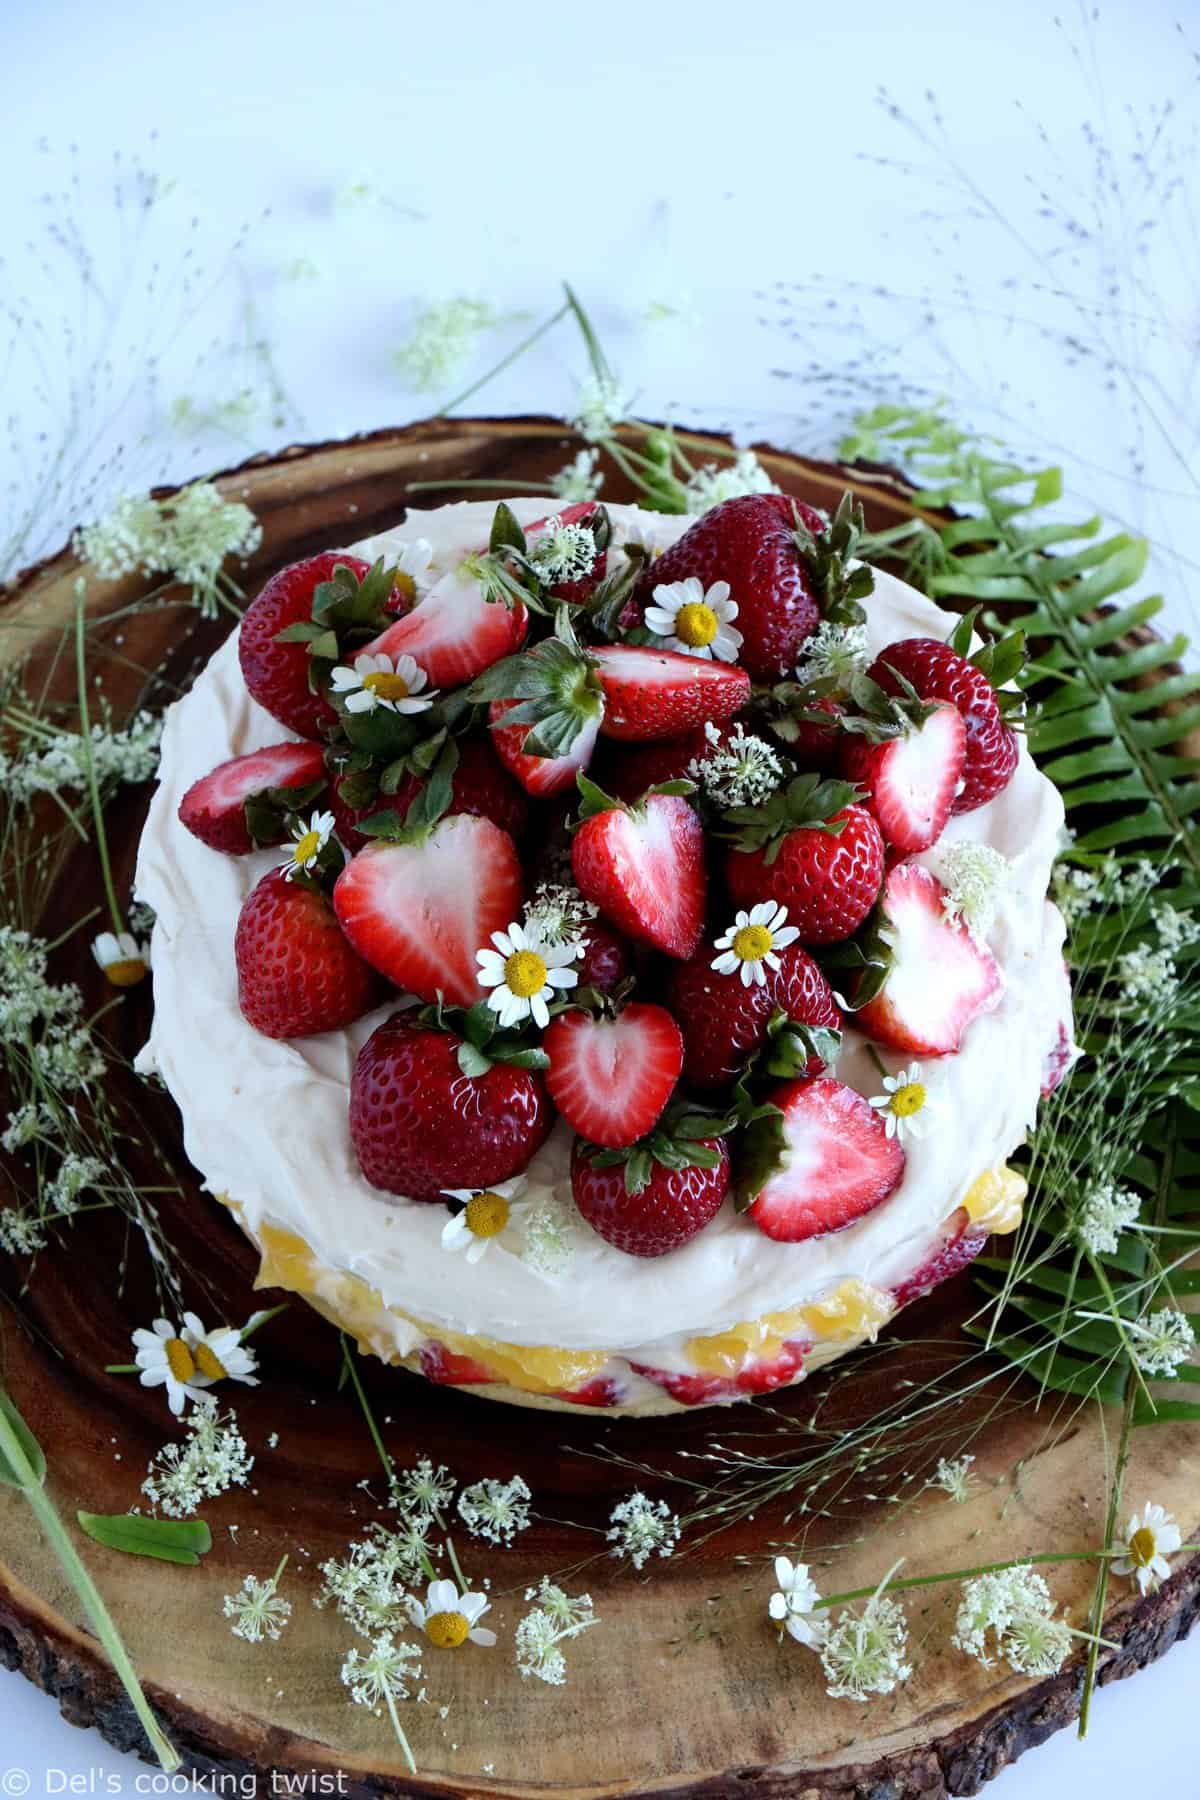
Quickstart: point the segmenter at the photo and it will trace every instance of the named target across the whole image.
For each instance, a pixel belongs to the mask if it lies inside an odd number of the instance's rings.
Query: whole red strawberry
[[[724,1138],[688,1139],[687,1153],[700,1153],[707,1162],[673,1167],[654,1158],[653,1136],[631,1151],[601,1151],[577,1138],[573,1151],[571,1169],[572,1189],[579,1212],[602,1238],[627,1254],[651,1258],[682,1247],[716,1216],[730,1185],[730,1161]]]
[[[740,847],[731,849],[726,860],[726,882],[737,905],[748,909],[763,900],[774,900],[788,909],[788,924],[797,927],[804,944],[834,943],[850,936],[866,918],[878,896],[884,873],[884,843],[877,823],[864,807],[853,802],[854,789],[838,782],[821,782],[812,774],[797,777],[757,808],[736,809],[726,816],[738,830]]]
[[[928,638],[913,638],[889,645],[867,672],[887,693],[899,693],[902,684],[895,677],[903,677],[923,699],[949,702],[957,708],[963,719],[966,736],[962,786],[951,807],[954,815],[972,811],[994,798],[1008,784],[1018,764],[1018,737],[1007,723],[991,675],[948,644]],[[1012,640],[1003,640],[997,651]]]
[[[324,696],[309,688],[309,646],[302,642],[277,642],[278,633],[311,617],[314,592],[319,584],[329,580],[338,565],[346,566],[361,579],[369,573],[370,565],[361,559],[344,553],[326,552],[291,565],[272,576],[245,613],[239,630],[238,651],[243,677],[251,696],[279,721],[304,738],[319,739],[325,727],[337,724],[337,713]]]
[[[553,1117],[541,1078],[534,1072],[496,1061],[482,1076],[464,1075],[457,1055],[464,1041],[454,1034],[417,1024],[400,1013],[379,1026],[363,1046],[356,1061],[350,1088],[350,1133],[362,1173],[373,1186],[420,1201],[440,1201],[446,1188],[482,1189],[512,1177],[524,1169],[549,1132]]]
[[[382,985],[372,968],[355,952],[341,932],[331,904],[324,894],[297,881],[289,881],[282,870],[268,872],[243,903],[236,926],[234,946],[241,1011],[250,1024],[266,1037],[286,1039],[340,1029],[371,1009],[380,997]]]
[[[462,813],[488,818],[515,839],[521,838],[528,821],[528,806],[522,791],[506,772],[485,739],[465,738],[458,742],[458,761],[453,775],[447,816]],[[425,782],[413,773],[405,775],[393,795],[378,793],[361,805],[349,804],[343,791],[349,783],[352,794],[355,775],[336,775],[331,784],[330,806],[335,818],[338,838],[348,851],[357,851],[370,841],[357,827],[361,821],[385,810],[394,810],[403,818]]]
[[[580,987],[590,987],[602,993],[612,993],[630,974],[632,963],[630,947],[627,941],[602,919],[597,918],[587,922],[578,935],[583,947],[582,954],[576,964]]]
[[[667,1001],[682,1029],[685,1047],[683,1069],[685,1079],[699,1089],[715,1089],[735,1079],[767,1038],[769,1022],[776,1012],[783,1012],[793,1024],[840,1032],[843,1021],[827,979],[800,944],[791,944],[778,953],[780,969],[765,971],[765,982],[744,985],[738,976],[719,973],[711,967],[716,951],[707,943],[694,957],[674,970]],[[823,1065],[816,1055],[792,1072],[816,1074]]]

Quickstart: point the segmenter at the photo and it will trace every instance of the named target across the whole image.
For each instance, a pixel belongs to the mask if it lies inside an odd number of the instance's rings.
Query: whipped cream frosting
[[[570,1220],[574,1253],[561,1274],[540,1274],[501,1238],[474,1264],[442,1248],[443,1207],[387,1197],[366,1183],[354,1157],[348,1126],[348,1089],[356,1054],[373,1029],[396,1008],[396,999],[343,1031],[287,1042],[266,1039],[247,1024],[238,1007],[233,937],[241,902],[281,852],[228,858],[202,845],[177,819],[178,804],[189,785],[221,761],[292,736],[250,697],[241,678],[234,632],[166,718],[159,782],[141,842],[135,891],[158,915],[151,946],[156,1018],[140,1066],[158,1071],[180,1108],[186,1152],[211,1192],[233,1199],[252,1237],[266,1225],[297,1233],[330,1270],[356,1273],[391,1307],[450,1330],[520,1344],[608,1350],[661,1368],[686,1368],[685,1340],[820,1298],[851,1276],[887,1289],[919,1267],[976,1177],[1011,1154],[1034,1120],[1046,1055],[1068,1010],[1061,918],[1045,897],[1063,818],[1062,801],[1024,749],[1009,786],[985,807],[951,820],[940,843],[920,859],[936,872],[946,846],[966,840],[984,841],[1006,856],[1011,871],[987,939],[1005,978],[1000,1004],[970,1025],[958,1055],[924,1061],[922,1076],[938,1116],[923,1139],[908,1142],[905,1178],[887,1202],[847,1229],[793,1245],[770,1240],[729,1204],[687,1246],[656,1259],[633,1258],[605,1243],[574,1211],[569,1182],[570,1131],[561,1121],[526,1171],[526,1197],[558,1202]],[[404,526],[346,547],[369,559],[423,537],[434,546],[433,576],[487,544],[493,501],[408,513]],[[949,634],[952,618],[903,582],[878,570],[866,608],[870,654],[904,636]],[[611,505],[614,548],[634,535],[659,550],[680,538],[692,520]],[[836,1074],[869,1097],[882,1085],[863,1039],[850,1029]],[[411,1353],[425,1334],[394,1314],[395,1354]],[[546,515],[544,498],[510,501],[523,524]],[[912,1060],[885,1051],[889,1068]]]

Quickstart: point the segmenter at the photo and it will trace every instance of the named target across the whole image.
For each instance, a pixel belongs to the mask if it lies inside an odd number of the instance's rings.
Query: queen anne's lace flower
[[[590,573],[595,563],[597,554],[596,540],[592,532],[583,523],[566,523],[558,514],[549,519],[530,547],[529,558],[542,582],[548,585],[578,581]]]
[[[430,393],[439,391],[457,375],[475,353],[483,336],[503,323],[503,316],[486,302],[460,296],[423,307],[416,316],[409,338],[393,352],[395,365],[409,387],[418,392]]]
[[[575,1254],[575,1235],[572,1219],[566,1208],[553,1199],[543,1199],[532,1203],[524,1219],[524,1241],[520,1257],[536,1274],[551,1280],[561,1277],[569,1267]]]
[[[42,1198],[45,1209],[67,1216],[77,1209],[80,1195],[86,1190],[94,1189],[104,1182],[109,1173],[106,1166],[100,1159],[68,1151],[63,1157],[55,1175],[42,1189]]]
[[[226,500],[214,483],[201,481],[160,500],[119,496],[107,516],[75,533],[75,553],[104,580],[116,580],[133,573],[167,575],[191,588],[205,616],[215,616],[220,590],[220,570],[230,556],[248,557],[260,545],[263,533],[252,512],[242,502]]]
[[[1144,1316],[1142,1320],[1131,1323],[1126,1328],[1135,1336],[1134,1357],[1143,1374],[1168,1379],[1175,1378],[1180,1365],[1188,1361],[1195,1347],[1195,1335],[1189,1317],[1177,1308],[1160,1308]]]
[[[805,684],[820,680],[834,682],[840,688],[845,687],[853,677],[864,672],[868,661],[867,633],[865,625],[839,625],[824,619],[804,642],[795,673],[798,681]]]
[[[278,1586],[287,1558],[285,1557],[273,1576],[264,1581],[252,1574],[247,1575],[237,1592],[224,1596],[223,1609],[224,1616],[234,1621],[230,1628],[233,1634],[251,1643],[261,1642],[265,1638],[278,1641],[292,1614],[292,1604],[278,1594]]]
[[[606,1537],[613,1547],[610,1553],[613,1557],[628,1559],[639,1571],[653,1554],[669,1557],[680,1539],[680,1522],[662,1500],[652,1500],[638,1489],[613,1508]]]
[[[323,1584],[313,1603],[321,1609],[332,1602],[341,1617],[359,1634],[370,1638],[385,1629],[403,1629],[409,1621],[405,1602],[408,1588],[421,1577],[431,1553],[428,1539],[432,1518],[413,1515],[393,1531],[373,1521],[365,1538],[349,1545],[345,1557],[329,1559],[319,1566]]]
[[[524,929],[530,937],[552,945],[575,943],[589,922],[597,916],[598,908],[582,896],[576,888],[561,884],[541,883],[524,911]]]
[[[234,1485],[245,1486],[254,1463],[232,1413],[219,1416],[214,1398],[200,1393],[186,1422],[187,1441],[165,1445],[152,1461],[141,1491],[167,1517],[193,1517],[205,1500],[218,1497]]]
[[[441,1514],[454,1496],[457,1483],[445,1466],[433,1464],[428,1457],[420,1459],[412,1468],[398,1473],[392,1479],[389,1503],[409,1516],[440,1521]]]
[[[819,1652],[829,1696],[865,1702],[874,1694],[887,1695],[911,1676],[912,1667],[907,1659],[908,1643],[907,1621],[900,1603],[878,1590],[857,1615],[847,1609],[830,1628]]]
[[[970,1579],[964,1583],[952,1643],[987,1667],[991,1666],[988,1641],[990,1632],[994,1649],[1015,1671],[1036,1675],[1054,1673],[1062,1664],[1071,1649],[1072,1633],[1066,1621],[1056,1617],[1054,1604],[1044,1579],[1026,1563]]]
[[[383,1631],[373,1642],[369,1651],[365,1653],[356,1647],[349,1650],[342,1665],[341,1678],[353,1701],[381,1717],[385,1707],[410,1769],[415,1774],[416,1765],[396,1708],[396,1703],[409,1695],[411,1685],[421,1677],[420,1648],[405,1642],[396,1642],[392,1631]]]
[[[138,784],[151,778],[157,769],[162,720],[143,710],[118,731],[99,721],[92,725],[88,741],[75,732],[40,732],[27,738],[12,757],[0,754],[0,783],[10,804],[27,805],[37,793],[56,794],[63,790],[81,790],[87,785],[89,755],[102,793],[120,784]]]
[[[715,805],[730,808],[760,805],[782,784],[785,771],[783,762],[773,748],[763,739],[746,733],[740,720],[728,735],[709,721],[704,728],[710,749],[690,763],[688,772]]]
[[[583,503],[595,498],[603,485],[603,474],[597,471],[599,452],[595,447],[589,447],[578,452],[574,459],[551,477],[551,488],[557,497],[571,504]]]
[[[697,469],[686,484],[686,512],[700,515],[728,499],[743,495],[777,492],[777,488],[753,451],[743,449],[732,463],[709,463]]]
[[[625,418],[631,408],[631,401],[614,377],[593,375],[585,378],[579,385],[572,422],[579,433],[590,445],[604,441]]]
[[[1123,1554],[1111,1564],[1115,1574],[1133,1578],[1143,1594],[1153,1591],[1171,1573],[1167,1557],[1181,1548],[1182,1536],[1179,1527],[1172,1515],[1159,1505],[1148,1502],[1141,1510],[1130,1517]]]
[[[1116,1251],[1121,1233],[1136,1223],[1139,1217],[1141,1204],[1140,1197],[1130,1190],[1118,1188],[1110,1181],[1095,1183],[1085,1191],[1074,1217],[1074,1231],[1081,1245],[1094,1255],[1106,1255]]]
[[[531,1491],[519,1474],[506,1482],[494,1479],[486,1479],[464,1488],[458,1497],[457,1510],[467,1528],[473,1535],[497,1544],[511,1544],[515,1536],[529,1526]]]
[[[970,1497],[971,1483],[970,1470],[976,1459],[971,1455],[964,1455],[956,1459],[940,1458],[929,1486],[939,1488],[957,1503],[962,1504]]]
[[[526,1590],[525,1599],[537,1603],[519,1622],[515,1634],[517,1668],[523,1677],[539,1679],[551,1685],[562,1685],[566,1679],[566,1661],[561,1646],[597,1622],[590,1594],[570,1596],[544,1576],[538,1587]]]
[[[965,841],[939,849],[935,871],[948,891],[942,907],[944,915],[950,921],[962,919],[972,937],[981,942],[987,937],[994,920],[997,903],[1010,878],[1012,867],[1003,855],[987,844]]]

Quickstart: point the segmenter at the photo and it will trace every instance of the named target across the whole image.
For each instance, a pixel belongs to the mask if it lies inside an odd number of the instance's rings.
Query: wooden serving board
[[[215,1546],[199,1568],[179,1569],[84,1545],[154,1704],[196,1773],[258,1774],[342,1773],[341,1793],[455,1796],[795,1796],[882,1800],[974,1793],[997,1770],[1076,1716],[1080,1663],[1041,1683],[982,1668],[948,1648],[955,1592],[938,1588],[908,1598],[917,1672],[906,1686],[865,1706],[827,1700],[817,1659],[767,1629],[770,1553],[796,1545],[828,1592],[874,1584],[899,1556],[912,1575],[1101,1540],[1106,1447],[1093,1410],[1072,1415],[1019,1386],[989,1420],[975,1401],[953,1413],[956,1435],[976,1423],[974,1496],[961,1506],[920,1487],[940,1448],[926,1440],[827,1499],[826,1512],[787,1521],[783,1504],[635,1574],[604,1557],[609,1509],[639,1478],[590,1454],[601,1445],[662,1472],[646,1485],[685,1511],[688,1493],[666,1479],[704,1467],[683,1459],[718,1443],[775,1452],[813,1428],[833,1432],[895,1400],[899,1380],[939,1372],[953,1383],[972,1292],[959,1281],[901,1316],[904,1355],[866,1353],[775,1400],[642,1422],[513,1410],[365,1362],[361,1373],[398,1467],[428,1453],[465,1481],[522,1473],[540,1516],[512,1550],[492,1551],[456,1533],[468,1575],[490,1576],[500,1647],[425,1655],[428,1704],[404,1709],[421,1774],[409,1778],[386,1723],[347,1703],[338,1668],[353,1636],[331,1612],[312,1607],[317,1567],[378,1517],[379,1469],[354,1400],[338,1390],[338,1338],[298,1300],[260,1338],[264,1385],[228,1391],[256,1461],[251,1485],[207,1506]],[[32,1273],[0,1256],[0,1353],[5,1381],[48,1454],[50,1489],[62,1511],[121,1512],[136,1504],[148,1460],[170,1434],[162,1395],[101,1371],[128,1356],[129,1332],[156,1312],[145,1256],[113,1214],[82,1218]],[[397,522],[415,481],[501,479],[511,493],[557,469],[575,448],[556,421],[531,419],[436,421],[252,461],[221,480],[261,518],[265,540],[246,579],[251,591],[274,567]],[[19,1495],[0,1488],[0,1661],[58,1697],[65,1716],[136,1752],[144,1746],[129,1707]],[[122,1092],[145,1129],[173,1148],[182,1197],[164,1204],[202,1316],[237,1321],[281,1295],[251,1293],[256,1257],[224,1212],[201,1193],[182,1155],[172,1103],[129,1075]],[[569,1646],[570,1682],[562,1689],[519,1678],[510,1642],[527,1584],[583,1563],[566,1585],[591,1591],[602,1623]],[[1200,1606],[1200,1557],[1144,1602],[1114,1581],[1101,1679],[1120,1677],[1153,1660],[1189,1629]],[[209,655],[225,629],[170,607],[129,620],[105,688],[118,711],[139,697],[141,667],[162,671],[159,699]],[[1137,1434],[1127,1488],[1131,1503],[1153,1497],[1177,1513],[1189,1538],[1200,1534],[1200,1428],[1168,1426]],[[766,450],[762,460],[786,491],[827,506],[850,484],[878,528],[912,513],[902,484],[885,470],[837,469]],[[255,1647],[232,1638],[220,1608],[248,1570],[266,1577],[285,1552],[294,1618],[279,1644]],[[30,572],[8,597],[9,644],[43,639],[71,615],[75,563],[66,553]],[[97,885],[90,853],[82,849],[65,866],[39,927],[49,939],[73,924]],[[146,796],[125,794],[111,810],[118,879],[129,881]],[[130,1057],[147,1033],[150,993],[132,990],[107,1018],[112,1040]],[[1082,1624],[1091,1565],[1053,1570],[1053,1592]],[[110,996],[88,958],[86,930],[64,965],[97,1005]],[[98,611],[139,592],[134,583],[91,593]],[[611,471],[604,498],[628,497]],[[896,1489],[904,1460],[919,1478]],[[423,506],[462,495],[413,496]]]

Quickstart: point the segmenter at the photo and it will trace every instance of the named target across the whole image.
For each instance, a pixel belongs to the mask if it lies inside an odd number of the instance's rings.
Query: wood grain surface
[[[715,1443],[775,1452],[867,1417],[895,1399],[901,1380],[955,1379],[972,1290],[960,1281],[905,1312],[886,1344],[773,1400],[644,1422],[517,1411],[366,1362],[360,1370],[398,1467],[428,1453],[464,1481],[521,1473],[534,1491],[535,1525],[505,1551],[456,1535],[468,1576],[491,1579],[498,1648],[425,1655],[426,1703],[404,1713],[421,1774],[409,1778],[386,1723],[347,1703],[338,1668],[354,1637],[334,1613],[312,1607],[317,1565],[382,1516],[378,1465],[358,1410],[339,1386],[337,1337],[298,1300],[260,1336],[263,1386],[229,1391],[256,1462],[250,1485],[206,1507],[215,1547],[198,1569],[180,1569],[84,1546],[158,1712],[195,1772],[254,1775],[268,1794],[273,1773],[341,1772],[344,1793],[458,1796],[810,1796],[814,1800],[928,1800],[975,1792],[994,1772],[1076,1716],[1080,1662],[1042,1683],[983,1668],[948,1649],[955,1593],[934,1587],[908,1599],[917,1669],[910,1683],[866,1706],[827,1700],[817,1659],[767,1629],[768,1553],[781,1542],[801,1546],[825,1589],[872,1584],[901,1555],[910,1575],[1100,1541],[1107,1451],[1098,1420],[1012,1385],[1003,1405],[971,1399],[954,1412],[955,1439],[975,1428],[972,1497],[962,1506],[923,1486],[940,1446],[927,1438],[897,1444],[853,1483],[823,1497],[824,1511],[788,1521],[786,1501],[637,1574],[603,1555],[606,1516],[637,1478],[593,1453],[602,1447],[661,1471],[647,1486],[684,1510],[687,1491],[670,1485]],[[113,1214],[84,1217],[32,1272],[0,1256],[0,1352],[5,1380],[48,1454],[51,1492],[62,1510],[127,1511],[170,1424],[161,1397],[102,1369],[128,1355],[129,1332],[156,1312],[147,1260]],[[412,493],[413,482],[499,479],[515,494],[561,465],[575,447],[549,419],[438,421],[254,460],[220,479],[261,518],[265,539],[244,579],[251,592],[274,567],[395,523],[406,508],[466,495]],[[0,1488],[0,1661],[58,1697],[65,1716],[138,1753],[145,1747],[124,1697],[20,1497]],[[237,1321],[283,1295],[252,1292],[256,1256],[223,1210],[203,1195],[182,1154],[173,1103],[129,1074],[113,1080],[132,1130],[166,1144],[181,1191],[162,1202],[200,1313]],[[126,620],[104,686],[118,713],[149,690],[160,701],[183,685],[229,627],[169,606]],[[569,1645],[570,1683],[562,1689],[520,1679],[511,1650],[524,1589],[545,1572],[593,1593],[601,1625]],[[1200,1606],[1200,1558],[1143,1601],[1114,1582],[1101,1680],[1132,1673],[1188,1631]],[[1127,1494],[1173,1509],[1192,1538],[1200,1527],[1200,1428],[1169,1426],[1136,1434]],[[786,491],[827,506],[852,484],[878,527],[912,513],[902,484],[885,470],[841,470],[764,450],[763,462]],[[254,1647],[232,1638],[220,1607],[248,1570],[266,1577],[286,1551],[293,1620],[278,1644]],[[66,553],[29,572],[7,596],[8,642],[47,642],[73,606],[74,560]],[[91,854],[81,847],[64,864],[39,927],[51,938],[73,923],[97,883]],[[130,877],[146,796],[129,792],[113,804],[110,827],[120,880]],[[149,990],[131,990],[105,1021],[112,1043],[129,1058],[145,1039]],[[1052,1571],[1053,1591],[1081,1624],[1092,1576],[1082,1563]],[[97,1005],[107,998],[82,933],[59,965]],[[91,592],[98,611],[139,592],[137,581]],[[162,1168],[137,1141],[130,1160],[158,1183]],[[612,473],[603,497],[628,497]]]

